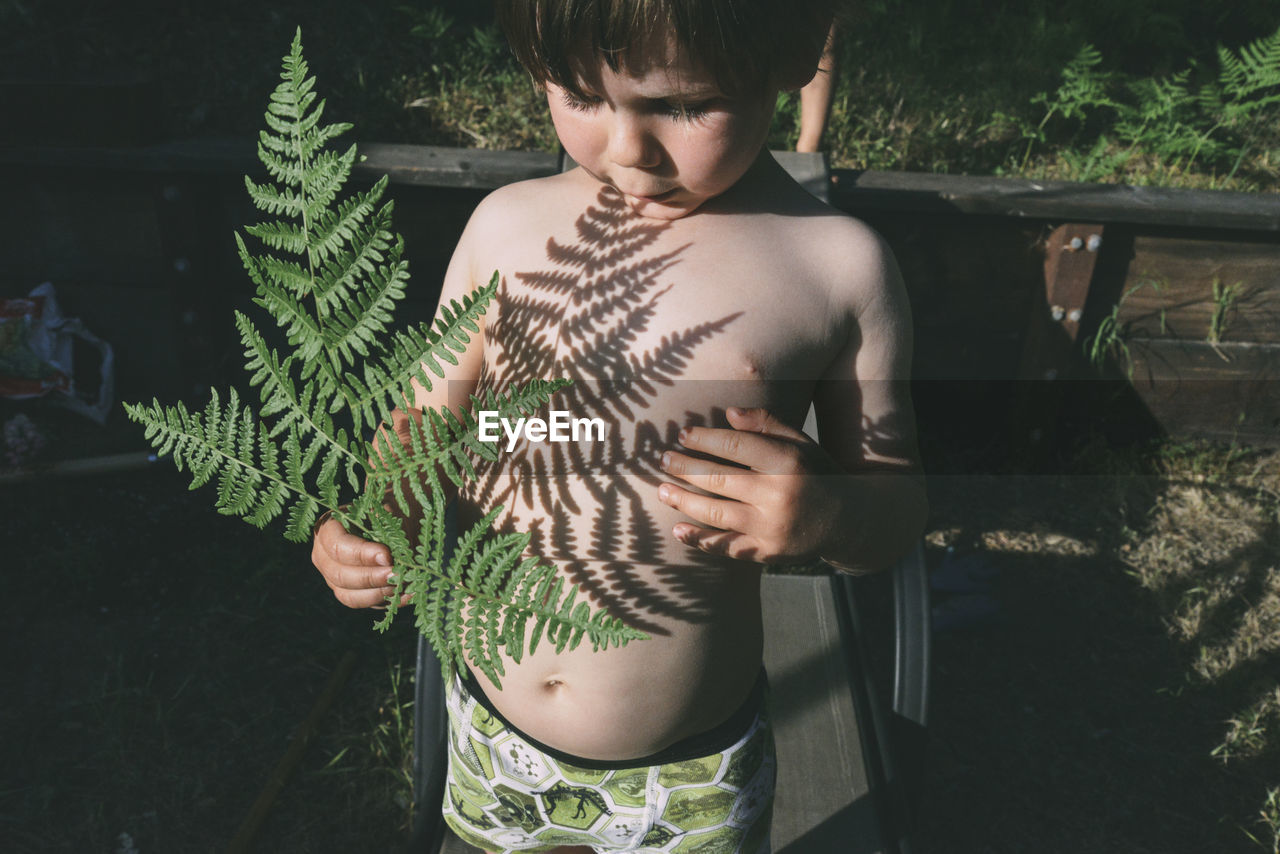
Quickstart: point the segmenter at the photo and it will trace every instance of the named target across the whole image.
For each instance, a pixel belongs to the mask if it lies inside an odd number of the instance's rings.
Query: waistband
[[[556,749],[533,738],[510,723],[494,706],[470,671],[465,667],[460,669],[459,679],[462,689],[508,729],[539,751],[562,763],[588,770],[612,770],[655,766],[705,757],[721,752],[734,745],[746,735],[764,709],[768,682],[763,666],[750,693],[744,702],[723,722],[708,730],[684,738],[661,750],[646,756],[621,760],[603,760],[581,757]]]

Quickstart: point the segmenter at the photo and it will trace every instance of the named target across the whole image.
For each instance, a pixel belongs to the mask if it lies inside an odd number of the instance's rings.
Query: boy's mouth
[[[663,192],[649,195],[641,194],[626,194],[639,201],[652,202],[658,202],[666,200],[676,192],[677,188],[672,188]]]

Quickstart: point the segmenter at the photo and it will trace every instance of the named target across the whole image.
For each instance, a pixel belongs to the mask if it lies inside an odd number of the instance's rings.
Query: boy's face
[[[752,165],[765,142],[777,92],[761,92],[758,97],[728,98],[720,92],[713,78],[661,40],[653,40],[658,49],[642,49],[616,73],[603,62],[580,62],[580,85],[589,98],[583,102],[552,82],[547,83],[548,102],[558,135],[568,154],[594,177],[620,191],[633,211],[645,217],[666,220],[681,218],[734,185]]]

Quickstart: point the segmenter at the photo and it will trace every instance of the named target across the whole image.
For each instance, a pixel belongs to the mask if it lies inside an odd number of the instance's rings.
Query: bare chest
[[[650,222],[609,206],[607,198],[549,233],[514,236],[493,254],[502,285],[485,318],[481,394],[538,378],[569,378],[573,385],[557,393],[543,417],[583,425],[582,432],[542,430],[503,445],[497,462],[478,465],[479,479],[466,490],[462,502],[481,513],[498,504],[505,508],[502,523],[532,533],[531,550],[568,566],[600,565],[672,567],[699,563],[704,557],[670,537],[671,526],[683,517],[657,499],[662,452],[678,447],[677,432],[685,426],[727,427],[727,407],[764,407],[798,428],[803,423],[816,382],[833,357],[836,345],[824,284],[802,274],[783,250],[744,230]],[[650,578],[647,595],[661,596],[665,584]],[[716,569],[712,587],[724,580]]]
[[[713,417],[713,410],[729,406],[768,406],[802,419],[814,383],[831,357],[830,319],[823,285],[800,274],[777,247],[764,246],[750,234],[679,227],[637,219],[606,208],[589,207],[570,228],[541,241],[518,242],[503,260],[501,292],[486,318],[484,388],[537,378],[566,377],[574,381],[574,395],[582,408],[611,409],[611,425],[622,430],[643,421]]]

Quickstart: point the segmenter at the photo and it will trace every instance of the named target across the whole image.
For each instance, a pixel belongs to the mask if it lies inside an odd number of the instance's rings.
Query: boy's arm
[[[395,590],[388,580],[393,571],[388,547],[346,532],[337,520],[329,519],[317,526],[313,540],[312,561],[341,603],[352,608],[381,607]],[[457,411],[466,406],[479,376],[483,355],[483,317],[480,323],[481,333],[472,337],[456,366],[442,363],[446,377],[433,379],[431,391],[414,381],[414,408],[449,406]],[[442,285],[440,305],[448,305],[451,300],[462,301],[463,297],[488,280],[477,276],[473,261],[473,246],[484,229],[486,206],[482,203],[468,224],[453,254]],[[381,427],[376,441],[408,442],[409,438],[409,420],[414,414],[395,410],[390,428]]]
[[[890,250],[876,234],[867,232],[866,262],[860,266],[861,281],[852,283],[849,302],[853,323],[848,339],[816,388],[814,403],[821,443],[842,471],[848,473],[839,491],[840,522],[834,535],[819,549],[823,559],[842,570],[860,573],[884,568],[910,549],[921,535],[927,514],[927,501],[917,447],[916,429],[910,394],[912,327],[910,309],[901,275]]]
[[[845,320],[845,340],[814,391],[821,445],[764,409],[727,409],[730,429],[694,427],[681,431],[680,444],[703,455],[703,460],[676,451],[663,456],[663,470],[712,494],[704,496],[667,482],[659,487],[659,498],[702,524],[678,523],[672,533],[685,544],[714,554],[765,562],[796,562],[817,555],[845,572],[870,572],[885,568],[910,548],[922,532],[927,506],[916,448],[914,423],[909,394],[911,328],[909,308],[899,272],[886,245],[866,227],[851,223],[842,243],[853,246],[847,257],[832,258],[833,303]]]

